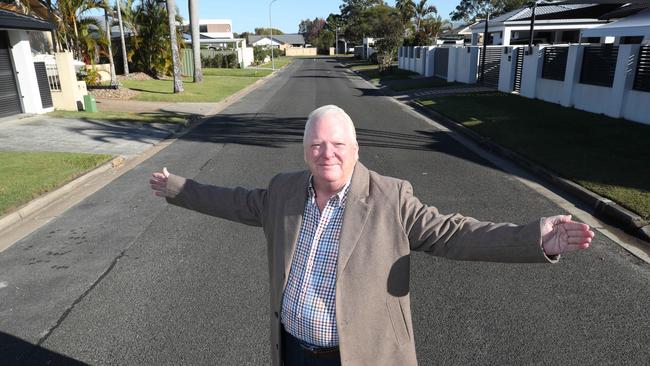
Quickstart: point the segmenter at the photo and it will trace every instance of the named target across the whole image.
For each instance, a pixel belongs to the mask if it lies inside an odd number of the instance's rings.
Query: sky
[[[241,1],[197,0],[199,4],[199,18],[204,19],[232,19],[233,32],[240,33],[246,31],[253,32],[255,27],[269,27],[269,0],[245,0]],[[304,19],[313,19],[317,17],[325,18],[331,13],[339,13],[339,7],[343,1],[329,0],[275,0],[271,7],[272,22],[273,28],[279,29],[285,33],[297,33],[300,21]],[[428,0],[428,3],[437,7],[439,15],[445,19],[449,19],[449,14],[461,0]],[[176,0],[176,4],[180,11],[181,15],[184,19],[190,19],[186,0]],[[385,0],[389,5],[394,6],[395,0]]]

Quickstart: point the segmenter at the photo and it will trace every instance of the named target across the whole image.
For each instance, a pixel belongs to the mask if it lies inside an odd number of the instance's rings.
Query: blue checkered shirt
[[[339,241],[345,205],[350,182],[338,193],[331,196],[321,214],[316,202],[315,192],[311,180],[308,189],[308,198],[305,205],[302,223],[296,249],[292,261],[291,268],[284,293],[281,312],[281,319],[286,330],[295,337],[310,345],[322,347],[335,347],[339,342],[336,321],[335,298]]]

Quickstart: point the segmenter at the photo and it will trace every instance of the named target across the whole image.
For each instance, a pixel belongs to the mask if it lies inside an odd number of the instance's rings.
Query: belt
[[[285,341],[292,341],[299,345],[300,349],[304,352],[310,355],[317,357],[338,357],[340,354],[339,347],[321,347],[308,344],[300,340],[292,335],[283,328],[282,330],[286,338]]]

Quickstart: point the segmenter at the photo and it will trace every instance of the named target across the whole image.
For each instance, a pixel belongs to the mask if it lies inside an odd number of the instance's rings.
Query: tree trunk
[[[175,0],[167,0],[168,21],[169,25],[171,48],[172,55],[173,73],[173,93],[179,93],[184,91],[183,84],[181,76],[179,51],[178,46],[176,34],[175,19]]]
[[[118,18],[120,32],[122,52],[123,64],[123,71],[124,75],[129,75],[129,71],[127,53],[125,43],[123,24],[122,20],[121,11],[121,0],[117,0],[116,2]]]
[[[108,17],[108,0],[106,0],[104,11],[105,13],[105,22],[106,32],[107,44],[108,54],[110,65],[111,85],[113,86],[117,85],[114,61],[112,52],[111,35],[111,28]]]
[[[198,0],[188,0],[191,31],[193,55],[194,62],[193,81],[195,83],[199,83],[203,81],[203,77],[201,60],[200,43],[199,21],[198,8]]]

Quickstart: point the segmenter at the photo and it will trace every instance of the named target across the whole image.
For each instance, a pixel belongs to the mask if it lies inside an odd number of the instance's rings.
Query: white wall
[[[640,122],[646,124],[650,124],[650,92],[645,92],[634,90],[627,90],[626,93],[622,110],[622,117],[629,120]]]
[[[513,91],[513,84],[515,71],[516,61],[515,53],[514,48],[510,46],[503,47],[507,53],[501,53],[501,58],[499,76],[498,86],[498,90],[504,92],[508,93]]]
[[[478,62],[478,54],[480,47],[453,47],[449,49],[449,55],[448,76],[447,81],[452,82],[456,81],[459,82],[472,84],[477,82]]]
[[[538,98],[551,103],[561,104],[563,87],[564,83],[560,81],[540,78],[537,82],[536,89],[536,94]]]
[[[34,67],[34,62],[32,56],[28,32],[23,30],[8,30],[9,40],[12,47],[11,52],[19,85],[19,90],[22,97],[23,113],[44,113],[53,109],[44,109],[42,106],[39,88]]]
[[[249,66],[253,63],[254,59],[254,55],[253,48],[251,47],[246,47],[242,48],[237,48],[238,60],[239,63],[242,68],[245,68]]]

